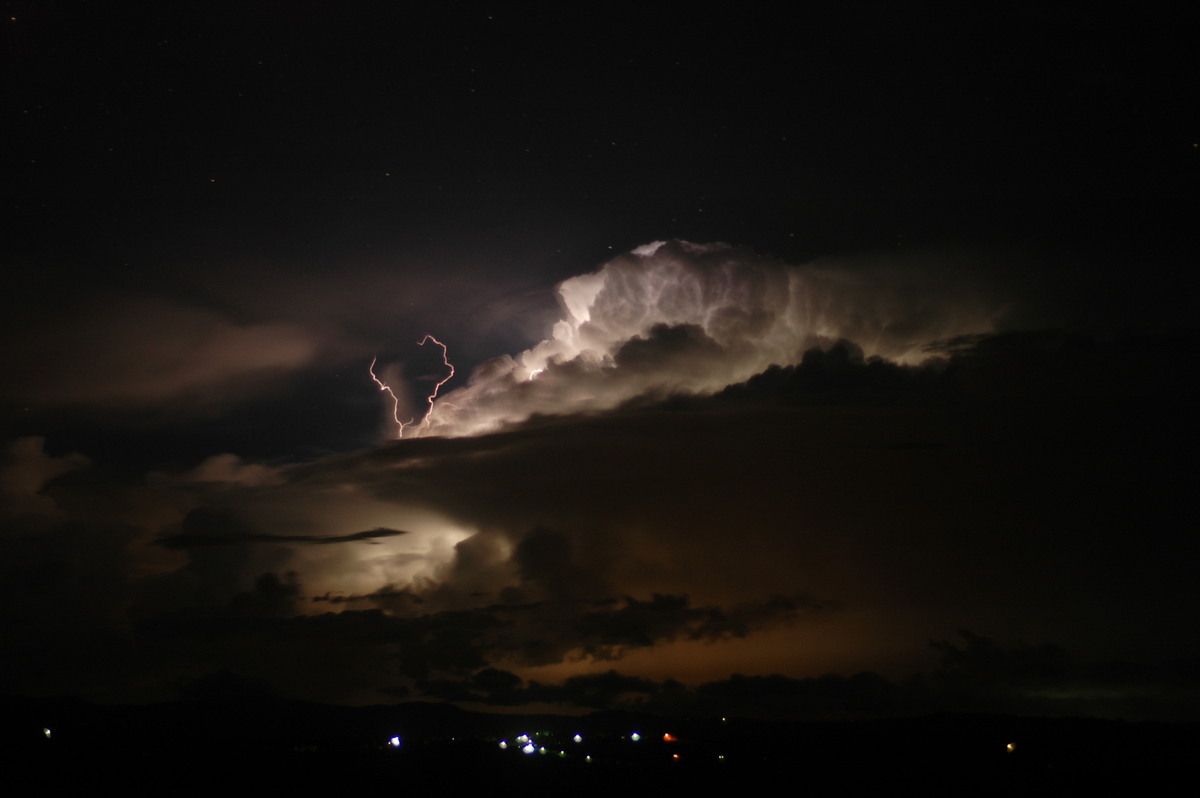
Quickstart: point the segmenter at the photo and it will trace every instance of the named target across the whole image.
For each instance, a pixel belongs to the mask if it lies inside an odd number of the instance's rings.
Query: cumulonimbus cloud
[[[670,241],[644,245],[605,264],[597,271],[567,279],[556,288],[563,314],[546,339],[514,357],[500,356],[478,367],[467,385],[446,395],[415,434],[456,436],[489,432],[535,415],[589,412],[612,408],[636,397],[712,393],[776,365],[797,364],[807,349],[841,339],[853,340],[868,355],[902,363],[916,363],[927,356],[924,347],[936,340],[996,330],[1008,308],[1004,299],[960,274],[950,282],[930,267],[902,269],[892,265],[792,265],[726,245]]]

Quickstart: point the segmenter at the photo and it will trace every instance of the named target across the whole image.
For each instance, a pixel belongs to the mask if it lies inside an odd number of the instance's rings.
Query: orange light
[[[677,738],[669,733],[664,733],[663,738],[662,738],[664,742],[673,742],[677,741]]]

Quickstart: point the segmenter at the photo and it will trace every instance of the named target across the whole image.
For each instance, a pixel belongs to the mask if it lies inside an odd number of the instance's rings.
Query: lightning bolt
[[[408,422],[401,422],[398,415],[399,409],[399,399],[388,385],[378,378],[374,371],[374,366],[377,361],[377,355],[371,362],[369,366],[369,373],[374,382],[378,385],[381,392],[385,392],[392,398],[393,404],[393,417],[394,421],[397,426],[397,439],[402,437],[405,426],[412,423],[412,419]]]
[[[455,374],[455,369],[452,363],[448,359],[448,350],[446,345],[431,334],[426,334],[418,344],[422,346],[431,341],[435,344],[441,347],[443,354],[443,363],[449,370],[448,375],[440,381],[436,383],[431,393],[427,398],[428,408],[422,421],[422,427],[427,427],[434,410],[434,406],[438,393],[443,385],[447,383]]]
[[[427,427],[434,410],[439,391],[455,374],[455,368],[448,358],[448,346],[430,334],[426,334],[417,344],[423,346],[430,341],[441,348],[443,355],[443,364],[449,369],[449,373],[442,379],[436,383],[432,391],[426,398],[428,407],[422,418],[420,426]],[[399,419],[399,399],[390,386],[379,378],[374,371],[374,367],[377,361],[377,356],[371,360],[368,370],[373,381],[378,385],[381,392],[385,392],[391,397],[393,404],[393,420],[397,428],[397,439],[402,438],[406,427],[412,426],[416,418],[404,422]]]

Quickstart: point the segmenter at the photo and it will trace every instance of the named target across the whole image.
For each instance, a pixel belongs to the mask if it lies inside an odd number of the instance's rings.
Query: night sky
[[[1,190],[4,202],[0,425],[0,694],[137,702],[237,693],[359,704],[418,699],[560,711],[615,707],[807,717],[971,710],[1157,718],[1200,718],[1200,546],[1196,538],[1196,267],[1200,188],[1200,12],[1183,2],[1108,14],[1068,4],[804,3],[790,9],[728,4],[395,4],[288,2],[121,4],[114,2],[4,2]]]

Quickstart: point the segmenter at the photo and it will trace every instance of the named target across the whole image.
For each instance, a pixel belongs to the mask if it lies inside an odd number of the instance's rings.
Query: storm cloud
[[[707,394],[744,380],[770,366],[795,364],[812,347],[850,339],[867,355],[909,365],[927,359],[931,342],[960,336],[996,332],[1009,323],[1016,295],[982,273],[954,272],[927,263],[902,269],[884,262],[792,265],[727,245],[669,241],[644,245],[603,265],[598,271],[564,280],[556,289],[562,312],[546,339],[514,357],[502,356],[480,366],[465,387],[450,392],[414,434],[459,435],[491,431],[534,415],[586,412],[608,409],[640,396],[661,398],[673,394]]]
[[[43,595],[27,623],[10,616],[9,631],[43,653],[36,662],[8,664],[10,682],[47,685],[72,670],[69,647],[89,652],[90,678],[110,694],[168,698],[223,674],[273,686],[279,694],[364,703],[402,694],[498,705],[527,702],[596,707],[775,707],[794,713],[892,712],[936,702],[904,678],[928,670],[942,698],[966,691],[984,706],[1042,707],[1091,684],[1086,667],[1013,682],[1009,670],[979,670],[991,650],[977,641],[1012,629],[1051,648],[1013,648],[1008,663],[1051,661],[1037,652],[1080,651],[1094,663],[1123,653],[1089,617],[1137,618],[1137,649],[1157,669],[1182,655],[1172,619],[1154,611],[1168,596],[1192,592],[1194,552],[1170,533],[1190,491],[1160,453],[1195,432],[1188,412],[1188,336],[1110,336],[1061,328],[986,332],[1003,321],[978,306],[963,314],[934,296],[918,309],[884,282],[877,304],[856,316],[816,274],[724,248],[675,244],[642,249],[590,276],[588,318],[525,352],[547,354],[542,373],[518,379],[517,358],[482,366],[467,386],[442,398],[422,435],[300,462],[256,463],[227,452],[113,493],[82,453],[48,454],[39,438],[10,445],[4,484],[15,523],[0,544],[22,562],[23,577],[6,582],[10,607],[86,573],[93,600],[86,614],[64,604],[67,588]],[[789,280],[802,282],[823,326],[796,328],[796,308],[771,306]],[[663,269],[674,275],[650,311],[605,293],[610,280],[644,291]],[[1180,554],[1169,563],[1132,555],[1118,541],[1123,528]],[[457,425],[490,402],[496,411],[484,427]],[[948,641],[968,623],[981,632],[962,648]],[[52,577],[39,586],[27,577],[40,569]]]

